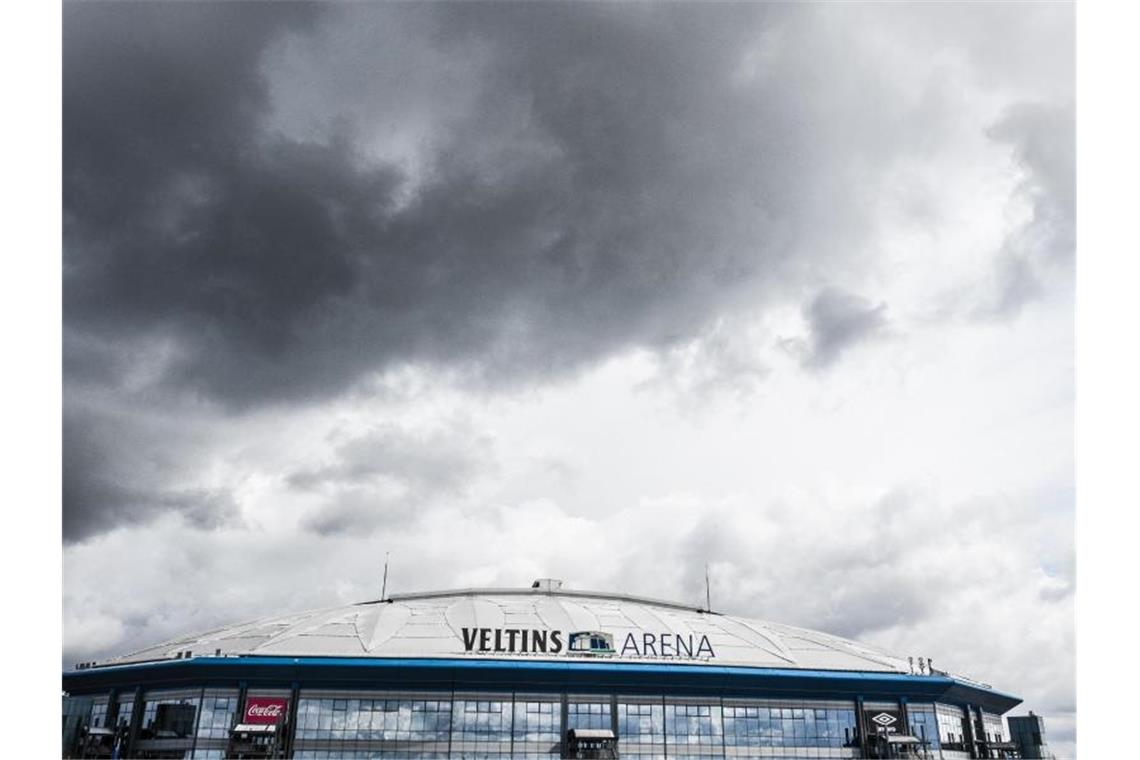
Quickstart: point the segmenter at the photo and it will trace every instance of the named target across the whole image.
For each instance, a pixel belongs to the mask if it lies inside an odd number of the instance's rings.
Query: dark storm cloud
[[[357,487],[343,487],[338,489],[335,497],[301,519],[300,525],[305,531],[324,536],[359,536],[371,534],[382,526],[391,529],[406,528],[415,517],[418,504],[402,495],[390,496]]]
[[[92,343],[119,346],[161,335],[178,345],[158,382],[239,406],[337,393],[371,370],[406,360],[458,366],[499,383],[558,373],[632,345],[664,347],[695,333],[720,311],[788,280],[788,264],[809,247],[824,261],[833,239],[862,235],[861,202],[850,190],[847,166],[886,157],[899,148],[876,133],[888,117],[841,98],[837,109],[854,112],[842,131],[825,118],[837,108],[826,96],[854,85],[841,71],[823,87],[811,75],[834,64],[822,40],[818,49],[783,51],[765,77],[751,81],[741,67],[773,26],[799,36],[803,22],[785,9],[763,6],[346,6],[317,13],[310,6],[182,5],[67,7],[65,30],[65,328]],[[467,85],[474,93],[461,113],[422,103],[428,161],[420,174],[368,155],[369,126],[401,105],[400,71],[384,71],[388,88],[367,92],[308,93],[312,111],[329,114],[336,128],[301,137],[277,121],[270,91],[288,103],[290,82],[274,80],[264,52],[283,39],[294,39],[292,50],[347,40],[326,66],[368,71],[389,37],[410,32],[451,66],[468,48],[480,51]],[[72,377],[129,371],[108,350],[68,364]],[[377,39],[353,40],[352,27],[374,27]],[[925,122],[935,116],[924,108],[904,116]],[[826,240],[814,220],[828,216]]]
[[[888,324],[885,315],[886,303],[876,304],[861,296],[834,288],[824,288],[804,307],[803,312],[809,328],[809,337],[805,340],[795,339],[784,341],[784,347],[799,358],[805,368],[820,370],[828,369],[850,348],[862,342],[881,336]]]
[[[724,316],[818,289],[817,275],[863,250],[882,176],[908,157],[929,155],[958,106],[939,79],[917,93],[903,93],[857,15],[847,23],[821,23],[819,8],[755,4],[67,4],[64,9],[63,156],[65,385],[98,390],[148,408],[198,401],[230,412],[327,400],[383,370],[413,362],[497,389],[561,376],[634,346],[667,353],[708,334]],[[86,414],[84,395],[69,393],[64,402],[76,423],[65,430],[69,537],[182,502],[139,496],[122,484],[131,458],[87,439],[112,440],[101,416]],[[813,326],[820,367],[873,331],[875,314],[855,311]],[[718,387],[748,387],[766,370],[731,353],[714,376]],[[145,492],[181,493],[180,485],[156,480]],[[178,432],[154,446],[176,452]]]
[[[290,474],[287,481],[294,487],[308,489],[327,484],[358,484],[380,479],[400,479],[422,489],[430,488],[441,491],[456,491],[489,463],[484,448],[489,444],[481,439],[466,440],[462,432],[410,433],[393,426],[384,426],[361,436],[352,438],[338,445],[335,454],[335,461],[320,467]]]
[[[192,527],[209,529],[238,520],[238,509],[231,493],[223,489],[187,488],[174,485],[198,462],[191,443],[178,435],[178,425],[163,425],[136,419],[125,413],[101,411],[76,403],[65,406],[63,425],[64,452],[63,463],[63,536],[66,541],[78,541],[117,527],[147,521],[161,514],[177,513]]]
[[[295,387],[285,359],[297,346],[303,315],[350,291],[356,277],[351,261],[359,251],[361,229],[371,225],[370,215],[381,213],[392,180],[389,172],[355,172],[351,150],[343,144],[259,143],[257,137],[268,98],[258,61],[267,42],[312,15],[310,6],[72,4],[65,15],[64,151],[65,327],[90,342],[132,341],[164,333],[179,344],[178,382],[211,394],[250,399]],[[281,370],[271,384],[257,370],[274,361]],[[92,357],[103,372],[116,356],[106,350]],[[86,366],[73,357],[67,368],[82,378]]]
[[[428,432],[411,432],[387,425],[341,442],[335,449],[333,460],[317,467],[294,472],[287,477],[288,484],[299,491],[320,493],[322,504],[303,520],[303,526],[323,535],[368,533],[380,526],[404,525],[425,505],[462,494],[479,476],[494,468],[489,441],[458,428]]]

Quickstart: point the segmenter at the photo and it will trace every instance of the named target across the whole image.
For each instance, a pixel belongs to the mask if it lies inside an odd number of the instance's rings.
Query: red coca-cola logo
[[[284,717],[288,702],[287,698],[247,697],[244,722],[252,724],[274,724]]]

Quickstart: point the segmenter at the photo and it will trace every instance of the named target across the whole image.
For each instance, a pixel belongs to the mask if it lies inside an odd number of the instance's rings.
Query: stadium
[[[375,601],[272,617],[189,636],[120,657],[80,664],[63,675],[63,756],[165,758],[666,758],[1047,758],[1040,717],[1004,718],[1021,700],[976,681],[939,670],[926,657],[900,656],[828,634],[714,612],[685,604],[607,593],[563,589],[559,581],[542,580],[525,589],[474,589],[394,595]]]

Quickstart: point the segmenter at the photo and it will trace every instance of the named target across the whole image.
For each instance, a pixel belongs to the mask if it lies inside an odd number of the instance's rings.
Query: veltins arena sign
[[[499,628],[461,628],[465,652],[484,654],[502,653],[509,654],[564,654],[572,656],[600,656],[699,659],[712,658],[716,655],[706,634],[628,632],[622,641],[620,649],[616,648],[613,634],[597,631],[578,631],[565,634],[562,630]]]

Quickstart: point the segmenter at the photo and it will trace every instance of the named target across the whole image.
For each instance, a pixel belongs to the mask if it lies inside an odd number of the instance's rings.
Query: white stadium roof
[[[526,589],[475,589],[395,595],[389,599],[270,617],[186,637],[98,663],[107,666],[197,656],[334,657],[365,658],[467,658],[571,661],[605,659],[618,662],[712,664],[721,666],[893,673],[910,673],[907,660],[863,644],[822,633],[784,625],[703,611],[690,606],[617,594],[546,588]],[[512,635],[512,646],[487,646],[499,630],[503,641],[511,631],[560,631],[563,645],[559,653],[524,651]],[[612,636],[614,653],[585,654],[568,651],[566,639],[574,632],[598,632]],[[492,629],[482,642],[488,651],[479,651],[479,631]]]

